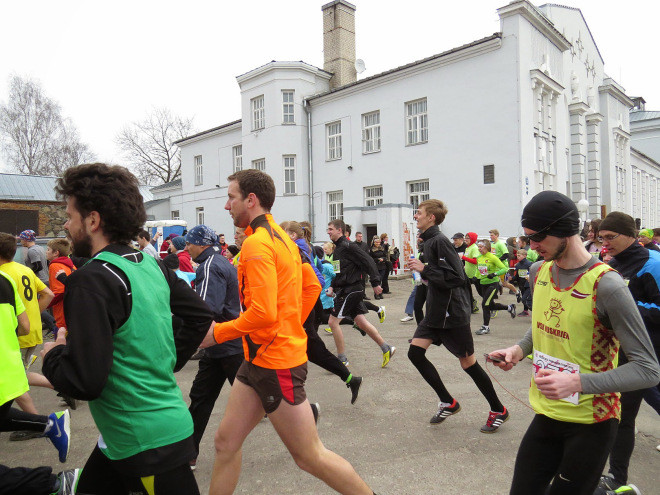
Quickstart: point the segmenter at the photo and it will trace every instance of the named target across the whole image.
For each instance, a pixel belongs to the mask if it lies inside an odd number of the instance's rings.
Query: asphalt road
[[[383,296],[388,318],[381,325],[373,312],[369,316],[386,340],[398,349],[390,365],[382,370],[380,349],[372,340],[343,325],[351,371],[364,379],[357,404],[350,405],[350,392],[337,377],[310,364],[306,389],[310,400],[321,402],[321,415],[318,427],[321,439],[327,447],[348,459],[378,495],[416,495],[430,493],[444,493],[497,495],[508,493],[517,448],[534,412],[528,407],[527,394],[532,365],[527,361],[508,373],[487,365],[497,382],[495,386],[502,401],[510,409],[511,417],[494,435],[479,432],[487,417],[488,405],[454,357],[442,348],[430,348],[428,356],[437,366],[449,391],[461,402],[462,411],[438,426],[428,424],[437,407],[437,398],[407,358],[408,341],[415,329],[415,322],[401,323],[403,309],[411,288],[410,279],[390,281],[392,294]],[[236,493],[259,494],[327,494],[335,492],[296,466],[266,418],[257,426],[244,444],[242,472]],[[99,435],[84,402],[72,415],[72,445],[69,459],[65,465],[57,463],[57,453],[46,439],[9,443],[7,433],[0,434],[0,463],[12,466],[52,465],[55,471],[83,466]],[[660,453],[655,449],[660,442],[660,419],[645,402],[638,418],[638,433],[630,470],[630,480],[646,494],[657,494],[660,482]],[[492,334],[474,337],[476,355],[513,344],[529,327],[529,318],[512,318],[501,312],[491,323]],[[208,492],[214,455],[213,434],[223,414],[229,391],[225,386],[218,401],[202,443],[196,476],[202,493]],[[58,409],[58,399],[51,390],[33,389],[32,395],[40,411],[46,413]],[[177,376],[186,400],[198,365],[192,361]],[[481,314],[475,314],[472,323],[473,331],[481,326]],[[334,352],[334,341],[330,335],[322,335],[329,349]],[[503,303],[513,302],[513,296],[501,297]],[[42,360],[38,360],[31,371],[38,371]]]

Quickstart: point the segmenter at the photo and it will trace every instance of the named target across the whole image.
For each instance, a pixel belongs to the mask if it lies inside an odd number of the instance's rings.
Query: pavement
[[[387,308],[387,319],[381,325],[373,312],[367,317],[397,351],[388,367],[381,369],[381,351],[369,337],[363,337],[348,325],[343,326],[351,372],[364,378],[357,403],[350,405],[350,392],[338,377],[310,364],[306,388],[309,399],[322,405],[318,429],[325,446],[347,459],[378,495],[416,495],[430,493],[504,495],[509,491],[517,448],[533,416],[527,398],[532,363],[526,360],[508,373],[486,364],[487,371],[492,374],[498,394],[511,413],[510,419],[494,434],[482,434],[479,429],[487,419],[488,405],[455,358],[443,348],[432,347],[427,355],[436,366],[448,389],[461,404],[462,410],[439,425],[430,425],[429,420],[437,408],[437,397],[407,358],[408,341],[416,327],[414,322],[400,323],[411,288],[410,278],[390,281],[390,293],[379,303]],[[330,494],[334,491],[296,466],[266,418],[255,429],[244,444],[241,476],[235,494]],[[56,471],[83,466],[99,437],[85,402],[72,413],[72,446],[67,464],[58,464],[56,452],[47,439],[9,443],[9,433],[0,434],[0,463],[14,467],[49,465]],[[638,417],[638,432],[628,480],[637,485],[644,494],[657,494],[660,483],[660,421],[657,414],[644,402]],[[529,327],[529,318],[511,319],[508,313],[501,312],[491,322],[491,334],[474,337],[476,355],[514,344]],[[202,493],[208,493],[214,457],[213,434],[221,419],[230,389],[224,386],[204,436],[195,474]],[[54,391],[34,388],[31,392],[38,409],[44,413],[61,409]],[[186,399],[197,369],[197,362],[191,362],[176,376]],[[331,351],[335,352],[334,339],[321,328],[319,332]],[[472,331],[478,329],[482,322],[480,313],[472,316]],[[499,300],[506,304],[515,302],[514,296],[506,295]],[[30,371],[38,371],[42,362],[39,358]]]

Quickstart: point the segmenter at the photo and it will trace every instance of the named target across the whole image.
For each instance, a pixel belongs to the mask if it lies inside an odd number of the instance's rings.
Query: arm
[[[470,258],[464,255],[461,258],[462,260],[476,265],[477,263],[477,259],[475,258]]]
[[[39,296],[38,303],[39,301],[39,311],[42,312],[47,308],[48,308],[51,302],[54,298],[53,292],[48,288],[44,286],[42,290],[38,292]]]
[[[379,273],[375,262],[371,256],[362,250],[355,244],[351,242],[346,250],[346,254],[350,256],[356,264],[369,274],[370,280],[372,287],[380,286],[381,282]]]
[[[17,315],[18,324],[17,329],[17,336],[27,336],[30,332],[30,322],[26,310]]]
[[[318,281],[315,271],[309,263],[303,263],[302,266],[302,319],[301,324],[303,324],[309,315],[317,300],[321,291],[321,286]]]
[[[647,329],[660,329],[660,262],[646,262],[642,270],[646,272],[637,279],[640,284],[644,295],[644,301],[637,301],[637,306],[641,316]]]
[[[507,266],[498,258],[494,255],[493,254],[490,258],[491,263],[495,266],[496,270],[493,274],[498,276],[503,275],[507,272]]]
[[[444,246],[441,239],[437,237],[434,242],[428,243],[428,248],[425,244],[425,255],[428,262],[420,273],[423,279],[427,280],[430,284],[442,289],[451,289],[465,285],[464,270],[456,254],[452,247]]]

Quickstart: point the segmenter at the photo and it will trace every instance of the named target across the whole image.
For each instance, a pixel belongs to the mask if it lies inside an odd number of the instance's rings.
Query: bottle
[[[421,275],[418,271],[414,270],[412,270],[412,274],[413,280],[415,285],[419,285],[422,283],[422,279]],[[411,253],[410,258],[411,260],[415,259],[415,255]]]

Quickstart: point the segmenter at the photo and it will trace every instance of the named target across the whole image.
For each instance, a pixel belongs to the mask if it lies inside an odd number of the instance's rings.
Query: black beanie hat
[[[537,232],[542,231],[548,235],[559,237],[569,237],[578,234],[580,227],[580,222],[579,213],[575,204],[570,198],[556,191],[542,191],[534,196],[523,209],[521,221],[522,226]],[[544,229],[551,226],[547,231]]]
[[[635,221],[631,216],[621,212],[616,211],[608,214],[602,221],[599,227],[599,230],[607,230],[630,237],[636,237],[637,231]]]

